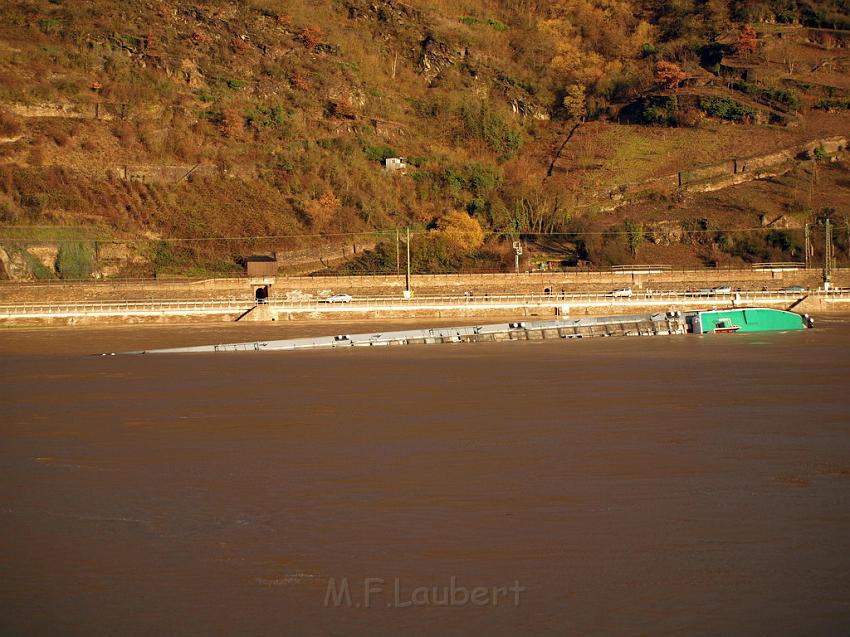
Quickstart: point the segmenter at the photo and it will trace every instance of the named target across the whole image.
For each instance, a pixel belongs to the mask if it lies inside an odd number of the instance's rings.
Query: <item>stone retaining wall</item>
[[[727,285],[744,289],[778,288],[795,285],[812,288],[821,285],[822,279],[819,269],[782,272],[759,272],[752,270],[702,270],[641,274],[606,272],[560,272],[501,274],[413,275],[411,284],[415,294],[421,296],[430,294],[543,293],[546,288],[556,294],[562,289],[568,292],[606,291],[622,287],[656,290],[679,290]],[[245,278],[193,281],[112,281],[69,283],[0,283],[0,303],[69,302],[107,300],[177,300],[234,298],[239,299],[253,298],[254,286],[264,282]],[[400,295],[404,287],[404,277],[395,275],[324,277],[277,277],[270,289],[272,299],[346,292],[356,296],[383,295]],[[833,283],[834,287],[850,287],[850,269],[839,269],[834,274]]]

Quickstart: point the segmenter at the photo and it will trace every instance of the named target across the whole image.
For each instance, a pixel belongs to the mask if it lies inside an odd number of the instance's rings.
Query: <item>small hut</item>
[[[278,269],[278,264],[276,255],[269,256],[267,255],[255,255],[244,258],[244,260],[247,277],[275,277]]]

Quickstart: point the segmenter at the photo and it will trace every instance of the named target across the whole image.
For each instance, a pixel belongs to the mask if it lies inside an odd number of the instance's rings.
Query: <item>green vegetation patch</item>
[[[94,264],[94,254],[93,247],[89,242],[78,241],[61,243],[56,259],[56,269],[61,279],[79,280],[89,278],[93,270]]]
[[[838,98],[821,98],[814,104],[814,108],[822,110],[850,110],[850,97],[840,97]]]
[[[511,28],[500,21],[490,18],[482,19],[471,16],[463,16],[457,19],[461,23],[470,26],[484,25],[498,32],[505,32]]]
[[[641,116],[643,123],[654,125],[669,125],[674,122],[674,118],[679,108],[677,96],[651,96],[646,98],[642,101]]]
[[[801,105],[799,96],[794,92],[788,89],[763,87],[756,84],[741,81],[733,82],[732,88],[751,96],[755,99],[768,104],[781,110],[788,111],[798,111]]]
[[[478,104],[464,103],[459,110],[461,126],[459,133],[459,141],[478,139],[482,141],[497,155],[500,160],[506,160],[516,156],[523,143],[523,137],[522,132],[514,127],[497,111],[484,102]]]
[[[702,98],[700,101],[700,106],[708,115],[730,121],[740,121],[755,114],[754,110],[737,102],[733,99],[727,97],[715,96]]]
[[[258,105],[250,109],[244,114],[246,125],[258,130],[267,129],[277,129],[281,128],[286,124],[287,116],[282,106],[277,104],[268,104],[266,105]]]
[[[366,145],[363,149],[366,158],[372,161],[384,162],[388,158],[393,157],[397,157],[398,155],[395,150],[390,147],[380,145],[374,146],[370,145]]]

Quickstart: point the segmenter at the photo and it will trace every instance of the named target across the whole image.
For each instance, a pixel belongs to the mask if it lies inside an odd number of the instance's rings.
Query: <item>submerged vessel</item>
[[[619,336],[652,336],[684,334],[688,332],[699,334],[803,330],[814,324],[808,316],[787,311],[762,308],[707,310],[685,312],[673,311],[649,314],[599,317],[565,318],[550,320],[408,330],[235,343],[230,343],[127,352],[133,354],[222,352],[233,351],[272,351],[448,343],[587,338]]]
[[[813,326],[813,319],[808,315],[802,315],[790,311],[767,308],[739,308],[735,309],[718,309],[693,311],[684,313],[688,332],[699,334],[746,333],[758,332],[787,331],[803,330]]]

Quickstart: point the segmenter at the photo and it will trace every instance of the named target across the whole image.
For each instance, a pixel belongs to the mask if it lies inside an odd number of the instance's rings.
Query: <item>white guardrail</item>
[[[609,293],[533,294],[418,296],[407,299],[396,296],[355,297],[348,303],[331,303],[318,299],[270,299],[270,308],[277,312],[296,311],[350,311],[404,308],[452,308],[475,307],[490,308],[502,306],[506,309],[522,307],[553,307],[575,305],[618,305],[626,307],[644,304],[660,305],[666,303],[674,304],[731,302],[754,303],[789,302],[809,296],[850,300],[850,290],[817,291],[805,292],[779,291],[747,291],[720,294],[701,292],[658,291],[634,293],[630,296],[615,296]],[[218,314],[247,312],[257,304],[250,299],[94,301],[90,302],[5,304],[0,305],[0,317],[85,315]]]

